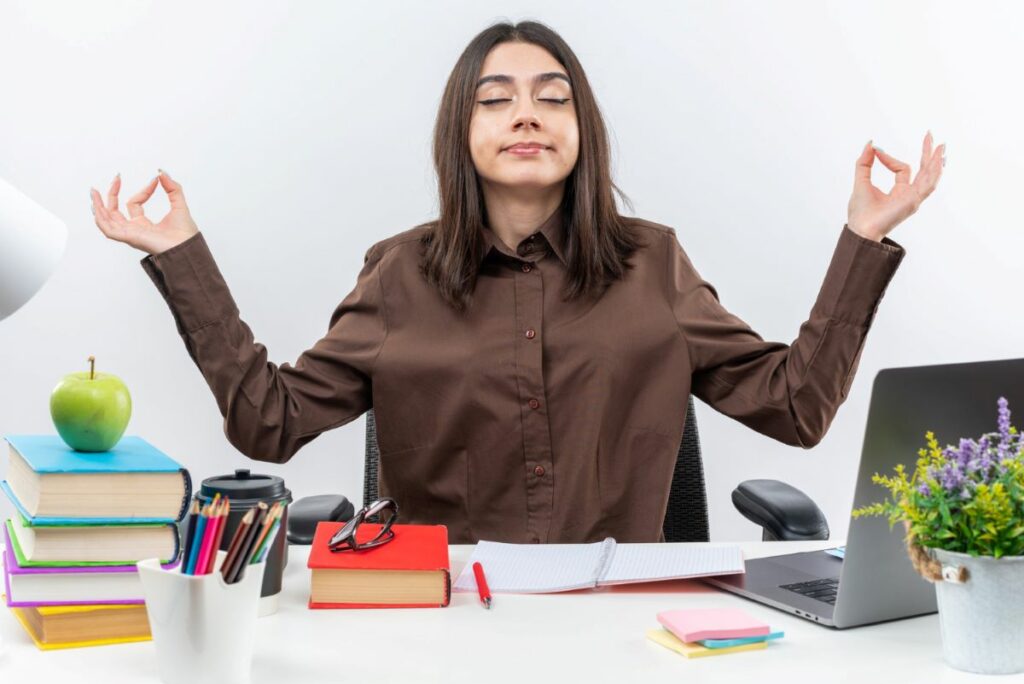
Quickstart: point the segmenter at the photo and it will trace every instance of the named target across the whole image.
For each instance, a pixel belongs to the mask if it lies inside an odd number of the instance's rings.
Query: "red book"
[[[327,545],[329,540],[345,523],[323,521],[317,525],[307,565],[311,570],[311,589],[309,608],[445,607],[450,603],[451,586],[447,530],[444,525],[393,525],[394,539],[384,545],[365,550],[332,552]],[[374,537],[382,526],[363,522],[355,534],[358,541],[366,541]]]

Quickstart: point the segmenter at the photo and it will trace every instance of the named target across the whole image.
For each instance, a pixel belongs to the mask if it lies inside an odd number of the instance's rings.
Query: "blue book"
[[[124,436],[112,450],[104,452],[82,452],[71,449],[58,435],[3,435],[10,446],[10,463],[7,480],[0,482],[0,487],[27,522],[33,526],[100,524],[165,523],[178,521],[184,516],[191,493],[191,478],[186,468],[139,436]]]

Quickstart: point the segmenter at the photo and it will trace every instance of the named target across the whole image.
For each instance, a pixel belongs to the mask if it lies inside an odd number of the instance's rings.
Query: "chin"
[[[513,187],[534,188],[545,188],[559,183],[563,178],[559,174],[538,172],[540,170],[534,170],[522,169],[517,171],[503,174],[500,174],[496,180],[499,184]]]

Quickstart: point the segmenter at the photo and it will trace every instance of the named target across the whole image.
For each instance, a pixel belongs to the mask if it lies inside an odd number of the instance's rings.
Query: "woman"
[[[818,298],[792,346],[766,341],[720,305],[715,290],[693,269],[672,228],[617,214],[606,131],[587,78],[575,55],[557,34],[537,22],[493,25],[474,38],[455,65],[444,94],[435,128],[434,155],[440,194],[440,218],[385,239],[368,249],[355,287],[334,310],[326,335],[292,365],[267,363],[267,353],[244,322],[187,206],[181,185],[162,172],[127,203],[127,218],[118,212],[119,177],[114,179],[105,204],[97,191],[91,192],[96,223],[105,236],[149,253],[141,263],[167,301],[186,346],[218,400],[228,440],[250,458],[283,463],[313,438],[375,409],[381,455],[380,492],[398,499],[406,521],[446,524],[453,544],[485,539],[516,542],[658,541],[690,392],[744,424],[785,443],[810,448],[822,438],[849,388],[872,317],[904,250],[885,236],[932,192],[941,174],[943,148],[925,137],[920,171],[911,183],[909,166],[866,144],[858,160],[848,216]],[[156,225],[143,216],[143,206],[160,183],[170,200],[170,212]],[[869,180],[875,157],[896,174],[896,186],[886,195]]]

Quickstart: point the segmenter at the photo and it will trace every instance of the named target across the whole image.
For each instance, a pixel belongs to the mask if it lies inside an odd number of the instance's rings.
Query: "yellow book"
[[[648,639],[680,654],[687,658],[693,658],[722,655],[744,651],[761,650],[767,648],[767,641],[763,641],[722,648],[711,649],[694,642],[683,642],[665,628],[653,628],[646,631],[646,635]]]
[[[50,606],[26,608],[9,607],[11,611],[39,649],[47,650],[115,644],[151,640],[151,634],[144,605],[97,605]]]

